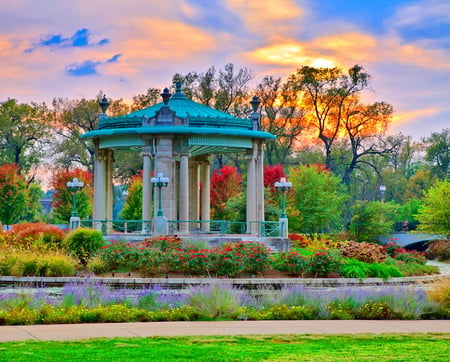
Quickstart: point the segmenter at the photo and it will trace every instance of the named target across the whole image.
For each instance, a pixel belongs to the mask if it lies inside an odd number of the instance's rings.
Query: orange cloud
[[[423,108],[425,109],[411,110],[413,111],[398,112],[394,114],[392,122],[394,126],[397,126],[412,122],[416,119],[426,116],[431,116],[436,114],[440,112],[440,110],[436,108]]]

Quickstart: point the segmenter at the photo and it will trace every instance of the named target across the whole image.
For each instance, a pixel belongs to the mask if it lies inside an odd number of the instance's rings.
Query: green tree
[[[432,171],[435,176],[441,179],[449,178],[450,172],[450,128],[447,128],[438,133],[432,133],[430,137],[423,139],[426,148],[426,152],[425,159],[429,164]]]
[[[75,178],[77,178],[84,183],[84,187],[77,191],[76,196],[77,213],[82,220],[92,214],[92,175],[89,171],[80,169],[74,169],[57,172],[52,179],[52,185],[55,190],[54,199],[52,206],[52,216],[55,222],[62,223],[68,223],[72,214],[73,206],[73,193],[67,188],[67,182],[71,181]]]
[[[7,225],[12,225],[22,220],[25,215],[28,204],[28,192],[27,183],[24,176],[19,174],[19,166],[12,164],[5,164],[0,167],[0,222]]]
[[[47,115],[48,110],[45,104],[20,104],[14,99],[8,99],[7,101],[0,103],[0,163],[12,163],[17,165],[20,173],[26,173],[34,166],[38,165],[45,156],[44,145],[48,143],[50,136],[50,129]]]
[[[357,241],[376,241],[379,236],[387,235],[392,232],[395,221],[395,216],[399,205],[392,203],[387,203],[379,201],[356,201],[352,208],[352,216],[349,228],[350,233]]]
[[[124,220],[142,220],[142,191],[143,187],[142,180],[142,171],[131,178],[130,184],[128,190],[128,194],[125,201],[122,209],[119,215],[120,218]]]
[[[28,184],[28,192],[29,196],[28,199],[28,203],[24,217],[24,220],[29,221],[35,221],[39,219],[41,215],[42,207],[40,200],[44,195],[44,193],[39,184],[35,182],[31,182],[33,183]]]
[[[309,233],[328,232],[339,227],[342,220],[342,215],[344,203],[346,199],[346,192],[338,177],[319,165],[313,165],[311,166],[302,166],[290,170],[289,175],[289,179],[292,183],[292,189],[289,193],[288,201],[289,227],[292,230]]]
[[[447,180],[438,180],[433,187],[432,187],[425,192],[424,204],[419,210],[417,217],[420,223],[418,227],[419,230],[427,232],[441,234],[450,239],[450,182]]]

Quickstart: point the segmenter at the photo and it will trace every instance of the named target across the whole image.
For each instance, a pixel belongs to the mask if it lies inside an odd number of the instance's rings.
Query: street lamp
[[[387,187],[383,184],[379,186],[379,188],[381,196],[381,201],[384,202],[386,188]]]
[[[168,235],[168,230],[167,219],[164,215],[162,208],[162,200],[161,193],[163,187],[167,187],[169,183],[169,178],[164,177],[162,173],[158,173],[156,177],[151,178],[151,182],[154,186],[158,188],[158,200],[159,198],[158,208],[155,220],[155,233],[158,235]]]
[[[280,236],[284,238],[288,238],[288,220],[286,212],[286,201],[285,197],[286,191],[287,191],[292,187],[292,183],[291,182],[287,182],[285,177],[282,177],[279,182],[275,182],[274,186],[281,192],[282,204],[282,212],[279,220],[280,228]]]
[[[73,205],[72,212],[70,220],[70,229],[72,230],[78,228],[80,225],[80,219],[78,215],[76,202],[77,203],[76,195],[77,191],[81,189],[84,185],[84,183],[83,182],[78,180],[78,178],[73,178],[73,180],[66,183],[67,187],[70,192],[73,192]]]

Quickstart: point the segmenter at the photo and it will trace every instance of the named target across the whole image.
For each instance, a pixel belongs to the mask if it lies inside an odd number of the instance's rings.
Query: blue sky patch
[[[106,63],[117,63],[119,59],[122,55],[123,54],[117,54],[115,55],[106,61]]]

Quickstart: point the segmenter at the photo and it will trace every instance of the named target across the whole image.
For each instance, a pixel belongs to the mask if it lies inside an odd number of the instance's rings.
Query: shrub
[[[357,278],[361,279],[367,277],[368,273],[368,264],[358,260],[353,259],[349,259],[344,261],[340,264],[339,269],[338,271],[340,275],[346,278]]]
[[[169,271],[182,272],[193,274],[209,274],[214,267],[213,255],[210,249],[205,249],[193,246],[187,246],[181,249],[173,250],[167,254],[167,262]]]
[[[143,242],[144,245],[150,248],[155,248],[159,249],[164,252],[173,250],[178,249],[182,247],[182,241],[179,237],[175,235],[176,236],[159,236],[145,239]]]
[[[288,237],[290,239],[290,243],[292,248],[303,248],[307,247],[310,243],[310,239],[306,236],[301,234],[289,234]]]
[[[383,247],[380,245],[368,242],[356,242],[352,240],[338,243],[338,248],[342,256],[348,258],[353,258],[363,262],[370,263],[377,263],[384,262],[386,258],[386,254]]]
[[[288,251],[290,252],[280,254],[276,257],[274,257],[274,269],[298,276],[302,276],[310,271],[310,267],[309,258],[303,255],[298,251]]]
[[[190,291],[188,298],[188,302],[198,316],[202,319],[207,319],[228,318],[235,314],[240,306],[239,292],[230,286],[222,286],[215,284],[207,286],[202,286],[194,288]]]
[[[94,273],[95,274],[100,274],[105,273],[112,270],[106,260],[105,260],[99,255],[97,255],[93,257],[88,261],[87,266],[88,270]]]
[[[450,309],[450,278],[446,278],[437,281],[430,287],[432,288],[427,289],[427,293],[430,299],[431,300],[438,303],[447,309]]]
[[[409,251],[392,241],[387,243],[384,247],[385,250],[388,255],[397,260],[402,261],[406,263],[413,263],[426,264],[426,259],[424,253],[419,252],[415,250]]]
[[[399,316],[394,312],[393,308],[384,302],[376,301],[368,301],[359,308],[356,315],[358,319],[380,320],[384,320],[395,319]]]
[[[450,240],[436,240],[429,244],[426,250],[425,251],[425,256],[429,259],[434,259],[442,261],[449,261],[450,259]]]
[[[45,276],[52,277],[74,276],[75,272],[76,261],[69,256],[61,253],[56,252],[56,253],[48,255],[43,256],[42,261],[45,266]]]
[[[86,265],[89,259],[104,245],[104,241],[101,232],[96,230],[83,228],[79,228],[74,230],[68,234],[63,243],[66,248],[74,255],[78,258],[82,265]]]
[[[368,264],[368,273],[367,273],[369,277],[378,278],[380,278],[386,280],[392,277],[402,277],[403,275],[399,269],[395,266],[386,264],[387,263],[371,263],[373,264]]]
[[[14,264],[12,264],[9,275],[20,276],[50,276],[54,277],[71,276],[75,274],[76,261],[71,257],[60,252],[48,252],[44,254],[38,253],[38,254],[31,252],[22,252],[14,257]]]
[[[40,242],[46,245],[54,247],[59,247],[63,241],[65,237],[64,232],[58,227],[53,225],[49,225],[42,222],[38,222],[36,223],[26,223],[14,225],[12,232],[15,236],[14,237],[14,242],[26,246],[31,245],[35,243]]]
[[[329,273],[337,271],[341,262],[338,251],[334,249],[318,249],[310,258],[310,270],[315,276],[320,277],[326,277]]]

